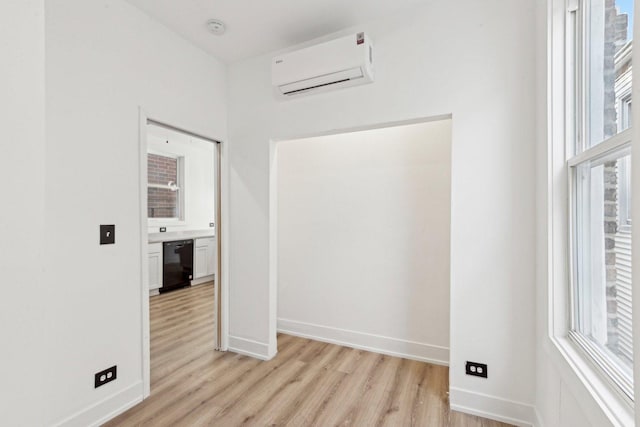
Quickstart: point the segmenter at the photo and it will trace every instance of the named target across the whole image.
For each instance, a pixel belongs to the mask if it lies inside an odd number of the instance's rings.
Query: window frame
[[[625,231],[631,232],[632,220],[632,193],[631,186],[632,188],[631,175],[631,158],[629,162],[621,166],[620,179],[622,182],[623,189],[621,191],[622,195],[620,198],[620,210],[621,228],[628,228]]]
[[[185,160],[184,156],[169,152],[149,148],[147,151],[147,159],[149,154],[171,158],[176,160],[177,173],[176,174],[177,180],[176,184],[178,195],[177,201],[178,215],[177,217],[148,217],[148,212],[147,214],[148,226],[181,226],[186,224],[185,199],[185,175],[184,171],[185,167]],[[148,197],[148,188],[156,188],[171,189],[172,187],[168,185],[156,184],[149,183],[147,170],[147,199]]]
[[[578,193],[579,167],[589,162],[594,161],[602,162],[604,157],[615,154],[623,156],[631,153],[631,137],[632,129],[630,128],[567,160],[567,164],[569,180],[569,225],[570,237],[569,248],[570,278],[569,282],[570,290],[570,304],[568,337],[572,340],[589,359],[592,364],[603,373],[605,377],[621,394],[631,405],[633,401],[633,381],[629,381],[622,371],[598,347],[578,331],[579,311],[577,302],[579,269],[579,257],[583,256],[580,250],[580,240],[579,225],[582,220],[578,214],[578,206],[580,202]]]
[[[573,147],[567,141],[573,141],[575,130],[573,126],[576,112],[574,103],[577,86],[574,78],[575,58],[572,47],[575,43],[575,8],[578,0],[550,0],[541,12],[540,20],[546,24],[539,46],[540,68],[546,78],[539,94],[543,101],[539,106],[539,123],[542,141],[538,148],[538,159],[539,211],[538,256],[540,285],[538,301],[542,306],[540,324],[542,339],[542,357],[549,362],[542,365],[540,374],[543,381],[551,381],[548,375],[553,374],[552,382],[578,401],[586,419],[593,425],[634,425],[634,406],[604,374],[599,371],[582,349],[569,338],[570,279],[569,252],[570,234],[569,219],[568,168],[566,162]]]
[[[567,258],[568,262],[568,306],[566,310],[568,317],[566,336],[578,351],[584,362],[593,367],[613,392],[632,408],[634,404],[633,383],[633,373],[630,381],[612,361],[608,359],[604,352],[577,330],[579,309],[577,300],[578,296],[579,264],[578,258],[582,255],[580,241],[581,237],[578,232],[581,220],[578,206],[580,202],[578,181],[579,167],[593,161],[598,161],[606,156],[621,153],[630,153],[633,128],[629,126],[598,143],[589,146],[590,137],[588,124],[590,111],[587,99],[590,77],[589,50],[589,3],[585,0],[567,0],[566,56],[566,91],[567,101],[565,107],[566,132],[565,159],[564,167],[568,180],[567,186],[568,204],[567,208],[568,232]],[[620,115],[625,104],[632,101],[626,90],[616,107]]]

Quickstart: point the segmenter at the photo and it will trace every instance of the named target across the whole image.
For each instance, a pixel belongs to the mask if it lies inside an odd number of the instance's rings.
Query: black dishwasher
[[[160,292],[165,292],[190,285],[190,282],[193,278],[193,239],[188,240],[184,240],[164,242],[163,247],[163,283]]]

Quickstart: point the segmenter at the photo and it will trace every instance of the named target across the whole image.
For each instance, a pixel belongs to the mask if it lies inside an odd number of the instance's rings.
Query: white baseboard
[[[97,427],[120,414],[139,403],[143,400],[143,389],[142,382],[138,382],[130,386],[113,394],[90,406],[77,412],[61,421],[52,424],[57,427],[87,427],[85,426]]]
[[[278,332],[311,339],[384,354],[441,365],[448,366],[449,362],[449,349],[445,347],[360,332],[324,326],[286,319],[278,319],[277,327]]]
[[[209,275],[211,276],[207,276],[192,280],[191,282],[191,286],[195,286],[206,283],[214,281],[215,277],[215,275]]]
[[[534,410],[534,426],[537,427],[544,427],[545,424],[543,423],[542,418],[539,411],[537,407],[535,407]]]
[[[450,387],[450,392],[449,397],[451,409],[457,411],[486,418],[491,419],[521,427],[532,427],[536,425],[536,411],[533,405],[523,403],[458,388]]]
[[[276,354],[270,354],[269,345],[265,343],[230,335],[228,338],[228,351],[234,352],[240,354],[245,355],[263,360],[270,360]]]

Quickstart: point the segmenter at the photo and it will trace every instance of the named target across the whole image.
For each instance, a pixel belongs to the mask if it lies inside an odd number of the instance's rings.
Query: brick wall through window
[[[169,188],[171,184],[178,185],[178,160],[175,158],[149,153],[148,158],[148,218],[179,218],[179,195],[180,189],[174,190]]]

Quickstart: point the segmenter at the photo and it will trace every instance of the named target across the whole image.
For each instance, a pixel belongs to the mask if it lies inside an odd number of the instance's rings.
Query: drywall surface
[[[47,356],[48,406],[47,424],[91,425],[103,417],[137,401],[142,396],[141,349],[141,299],[140,254],[141,224],[139,175],[139,125],[138,108],[142,107],[150,117],[187,130],[226,141],[226,68],[220,62],[189,44],[126,2],[119,0],[84,1],[80,0],[51,0],[46,3],[46,105],[47,109],[46,196],[47,339],[40,351]],[[114,364],[118,366],[118,380],[94,390],[93,374]],[[115,245],[99,246],[99,224],[116,224]]]
[[[534,0],[480,2],[469,0],[454,2],[438,0],[384,20],[349,29],[334,36],[365,30],[375,43],[376,81],[372,84],[286,101],[277,99],[271,86],[270,54],[233,64],[230,68],[229,126],[230,146],[230,335],[262,344],[262,349],[275,342],[275,304],[270,302],[269,234],[269,200],[270,140],[281,140],[411,119],[452,114],[452,156],[450,376],[451,402],[455,408],[488,412],[500,411],[508,419],[532,418],[535,382],[535,158],[535,43]],[[465,376],[464,363],[468,360],[488,363],[489,379]]]
[[[44,41],[44,0],[9,0],[0,2],[0,16],[4,17],[0,30],[0,51],[3,55],[0,70],[0,119],[4,137],[0,159],[0,172],[4,198],[0,215],[0,267],[2,271],[0,307],[0,339],[2,343],[0,371],[0,424],[15,426],[36,426],[44,424],[42,408],[43,364],[47,358],[42,349],[44,315],[43,310],[43,251],[44,216],[45,100],[44,86],[45,70]]]
[[[215,180],[214,143],[201,139],[161,128],[149,124],[147,138],[148,150],[156,154],[174,156],[182,159],[183,167],[183,177],[182,190],[184,194],[184,222],[177,226],[172,220],[149,219],[148,233],[159,233],[159,227],[165,226],[167,232],[176,231],[201,230],[208,229],[210,223],[214,223],[215,215]]]
[[[307,334],[321,339],[354,342],[383,351],[448,365],[449,323],[451,120],[430,122],[281,142],[277,144],[278,223],[278,329]]]

